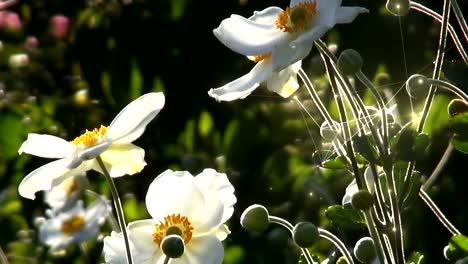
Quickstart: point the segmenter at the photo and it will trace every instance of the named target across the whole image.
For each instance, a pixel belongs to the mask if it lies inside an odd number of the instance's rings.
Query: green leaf
[[[208,112],[204,111],[202,112],[201,112],[198,125],[198,131],[201,137],[207,137],[210,133],[213,127],[213,120],[211,116]]]
[[[451,243],[456,247],[462,250],[466,253],[468,253],[468,238],[465,236],[461,234],[457,235],[456,235],[452,237],[451,236],[450,243]]]
[[[376,146],[375,148],[375,143],[369,138],[370,137],[365,135],[361,135],[353,138],[353,143],[356,151],[358,152],[371,163],[381,165],[381,163],[379,160],[379,156]]]
[[[326,217],[334,224],[342,228],[362,227],[366,224],[365,220],[361,213],[353,209],[350,204],[343,205],[345,206],[339,205],[334,205],[327,208],[325,212]]]
[[[460,136],[467,137],[468,139],[468,113],[462,113],[457,115],[456,115],[450,119],[449,125],[450,129],[453,133],[459,134]]]
[[[406,264],[421,264],[425,263],[424,258],[424,257],[420,252],[414,251],[416,252],[412,252],[410,256],[408,258],[406,262]]]
[[[465,154],[468,154],[468,141],[466,138],[462,138],[456,135],[452,137],[451,143],[454,147],[456,149],[461,152]]]
[[[339,156],[339,157],[322,162],[322,164],[321,166],[328,169],[342,169],[346,168],[347,164],[346,158],[342,156]]]
[[[420,160],[424,159],[425,154],[428,147],[430,143],[430,136],[424,133],[419,133],[421,134],[416,135],[414,139],[414,142],[412,148],[414,160]]]

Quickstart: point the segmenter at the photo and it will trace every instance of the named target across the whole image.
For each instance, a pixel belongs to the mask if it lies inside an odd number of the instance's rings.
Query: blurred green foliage
[[[225,263],[298,263],[300,253],[285,230],[272,226],[264,234],[252,234],[241,228],[239,218],[244,209],[254,203],[264,204],[273,215],[281,216],[294,223],[305,220],[332,231],[351,245],[367,232],[359,215],[350,217],[358,224],[349,228],[339,224],[342,215],[353,214],[340,204],[344,190],[352,178],[343,161],[326,151],[332,148],[320,139],[319,125],[323,121],[303,88],[296,95],[309,110],[313,120],[294,103],[260,89],[246,99],[230,103],[217,103],[206,94],[209,89],[220,86],[248,72],[252,66],[246,59],[229,50],[216,40],[211,31],[225,18],[234,13],[247,16],[270,5],[287,6],[289,1],[240,0],[198,2],[193,0],[65,1],[24,0],[7,9],[20,15],[21,27],[16,31],[0,29],[0,223],[2,230],[0,245],[11,263],[102,263],[102,239],[54,256],[47,254],[47,248],[38,241],[34,218],[44,215],[45,206],[40,195],[34,202],[19,197],[16,190],[23,176],[46,162],[42,159],[16,153],[29,132],[53,134],[70,140],[84,131],[108,123],[119,110],[131,100],[146,92],[163,91],[166,97],[166,105],[141,138],[134,142],[145,149],[148,166],[138,175],[115,180],[123,197],[127,220],[147,218],[144,199],[148,185],[164,169],[188,170],[194,175],[209,166],[225,172],[235,187],[238,200],[235,212],[229,223],[232,233],[225,242]],[[390,100],[389,105],[398,104],[395,115],[402,126],[413,119],[412,114],[422,110],[423,100],[410,100],[403,87],[404,82],[411,73],[431,74],[438,39],[438,24],[414,11],[399,19],[388,14],[384,9],[385,1],[351,0],[343,4],[366,6],[371,12],[358,18],[351,24],[339,25],[324,37],[325,41],[336,44],[339,51],[348,48],[358,49],[364,59],[363,70]],[[450,235],[419,199],[415,200],[404,216],[407,252],[419,251],[430,264],[444,262],[442,250],[450,239]],[[467,185],[466,156],[454,151],[437,182],[428,192],[460,230],[468,231],[468,203],[460,203]],[[417,168],[425,179],[431,173],[451,139],[450,118],[446,110],[453,95],[442,92],[436,96],[424,130],[430,137],[411,134],[413,144],[421,141],[425,151],[418,159]],[[336,112],[331,93],[325,78],[323,65],[314,50],[302,65],[314,82],[322,99],[329,105],[332,113]],[[59,38],[52,33],[51,17],[58,14],[66,16],[70,22],[67,34]],[[92,190],[111,197],[103,178],[94,173],[89,173]],[[312,253],[324,259],[333,247],[326,241],[321,241],[311,248]],[[458,83],[467,82],[451,69],[460,66],[449,64],[447,77]],[[367,90],[358,85],[357,89],[369,105],[373,103]],[[10,57],[19,54],[27,55],[27,62],[11,63]],[[454,48],[450,45],[445,56],[449,60],[459,59]],[[425,1],[427,5],[440,12],[441,3]],[[419,264],[420,253],[414,253],[410,259]],[[105,225],[104,234],[110,233],[110,225]]]

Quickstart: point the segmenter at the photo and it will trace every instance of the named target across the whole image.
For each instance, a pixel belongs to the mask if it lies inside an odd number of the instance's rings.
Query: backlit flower
[[[45,192],[44,201],[51,207],[53,211],[60,211],[68,208],[74,205],[84,190],[88,187],[89,183],[86,177],[85,173],[81,174],[83,175],[78,175],[70,177],[66,179],[59,184],[55,186],[51,189]]]
[[[104,222],[109,213],[109,207],[102,200],[97,200],[92,204],[88,208],[84,209],[82,201],[78,201],[70,210],[60,212],[56,215],[52,214],[49,215],[49,219],[42,219],[39,229],[39,239],[50,247],[48,251],[52,252],[62,250],[74,243],[79,243],[90,239],[97,238],[100,232],[100,227]]]
[[[268,56],[268,60],[263,60],[263,63],[258,63],[250,73],[233,82],[227,87],[220,88],[221,90],[211,90],[209,94],[219,100],[223,100],[224,90],[240,91],[244,92],[239,98],[245,97],[257,87],[259,82],[270,79],[273,73],[278,74],[284,69],[305,58],[309,53],[315,40],[321,37],[336,24],[351,23],[358,14],[368,12],[364,7],[341,7],[341,0],[291,0],[290,6],[284,10],[278,7],[269,7],[259,12],[255,12],[249,19],[235,14],[222,21],[219,27],[213,31],[216,37],[225,45],[236,52],[251,57],[259,57]],[[295,78],[295,73],[288,76]]]
[[[55,136],[31,133],[19,149],[20,154],[24,152],[33,155],[48,158],[58,158],[60,159],[49,163],[28,174],[19,185],[19,194],[25,198],[34,199],[37,191],[50,189],[70,177],[91,170],[102,171],[95,159],[97,155],[101,157],[112,178],[128,174],[130,175],[140,172],[146,164],[144,160],[144,150],[130,143],[142,135],[148,123],[154,118],[164,105],[165,100],[163,93],[148,93],[135,100],[125,107],[114,119],[108,127],[102,126],[91,131],[87,131],[70,142]]]
[[[152,219],[142,220],[129,223],[128,228],[130,240],[134,248],[132,252],[134,257],[140,260],[143,259],[142,263],[163,263],[165,256],[161,249],[161,244],[165,237],[172,235],[178,235],[183,241],[185,246],[184,253],[178,258],[171,260],[171,263],[181,264],[186,263],[195,264],[199,263],[210,264],[217,264],[222,263],[224,252],[221,241],[225,239],[229,233],[229,229],[224,224],[232,215],[236,201],[233,187],[225,174],[219,173],[212,169],[206,169],[194,178],[189,172],[167,170],[158,176],[150,185],[146,198],[146,206]],[[120,263],[125,257],[125,251],[120,249],[124,247],[123,240],[118,248],[113,244],[106,244],[117,240],[106,238],[104,248],[106,259],[109,263]],[[116,250],[120,250],[121,257],[117,258]]]

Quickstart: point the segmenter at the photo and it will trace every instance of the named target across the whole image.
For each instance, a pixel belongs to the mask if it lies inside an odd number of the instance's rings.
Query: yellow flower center
[[[287,7],[283,12],[279,14],[277,19],[275,22],[277,28],[285,32],[293,33],[306,28],[311,20],[316,14],[317,10],[316,9],[316,1],[307,1],[309,2],[304,2],[297,5],[293,7]]]
[[[61,229],[64,234],[69,235],[77,231],[82,228],[85,222],[83,217],[81,216],[74,216],[69,219],[63,222],[62,225]]]
[[[99,143],[103,138],[107,130],[106,126],[101,125],[99,129],[95,128],[95,129],[91,131],[87,130],[83,134],[78,137],[75,138],[71,143],[75,145],[80,146],[87,147],[85,148],[91,147]]]
[[[160,223],[155,225],[155,230],[153,234],[153,241],[160,247],[161,242],[166,236],[171,235],[179,235],[183,239],[185,244],[189,243],[192,237],[193,228],[190,222],[187,217],[176,214],[178,215],[172,214],[174,215],[169,215],[164,218],[164,222],[161,221]]]

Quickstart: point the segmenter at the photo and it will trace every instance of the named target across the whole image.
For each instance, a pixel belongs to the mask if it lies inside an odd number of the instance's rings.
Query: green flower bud
[[[351,199],[351,204],[355,210],[366,210],[370,208],[373,205],[374,201],[374,197],[371,193],[366,190],[360,190],[354,194],[353,195]]]
[[[341,256],[341,258],[340,256],[336,262],[336,264],[348,264],[348,263],[345,257]]]
[[[169,235],[164,238],[161,243],[161,249],[163,253],[167,256],[171,258],[179,258],[184,253],[185,247],[183,239],[178,235]]]
[[[449,113],[451,117],[453,117],[459,114],[463,113],[468,112],[468,104],[463,101],[464,100],[459,99],[455,99],[451,101],[448,106],[448,113]]]
[[[319,237],[319,232],[317,227],[313,224],[309,222],[298,222],[300,223],[296,224],[293,230],[293,238],[296,244],[301,247],[303,248],[307,248],[311,246],[316,242],[318,241]]]
[[[357,259],[362,263],[369,263],[373,261],[371,260],[374,260],[376,256],[376,252],[374,244],[372,238],[368,237],[364,237],[357,241],[357,242],[354,248],[354,254]]]
[[[396,16],[404,16],[409,12],[410,8],[409,0],[388,0],[386,4],[386,7],[389,12]]]
[[[241,216],[240,221],[242,226],[249,231],[262,232],[266,230],[270,222],[269,221],[269,215],[268,211],[264,206],[256,204],[254,204],[245,209]]]
[[[414,98],[424,98],[427,93],[429,89],[430,85],[428,81],[426,76],[418,74],[413,74],[415,75],[410,76],[406,83],[406,88],[408,95]]]
[[[345,49],[340,55],[337,62],[339,70],[344,74],[347,75],[351,75],[356,73],[360,71],[362,67],[363,63],[363,62],[362,58],[358,52],[352,49]]]

